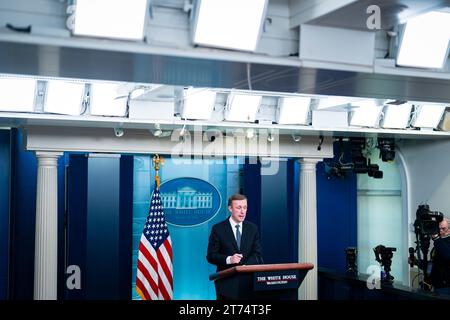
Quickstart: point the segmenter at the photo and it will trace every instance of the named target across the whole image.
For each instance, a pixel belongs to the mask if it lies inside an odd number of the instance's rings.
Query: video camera
[[[428,205],[419,205],[416,214],[416,219],[414,223],[415,233],[417,234],[430,235],[439,234],[439,224],[443,219],[443,213],[438,211],[431,211]]]
[[[393,255],[393,251],[394,253],[396,250],[396,248],[392,247],[386,247],[382,245],[379,245],[373,249],[375,254],[376,260],[377,261],[381,263],[382,265],[386,265],[383,263],[389,260],[392,259]]]
[[[372,164],[370,163],[370,159],[368,159],[368,163],[366,162],[362,164],[358,163],[355,163],[354,170],[355,173],[363,173],[363,174],[367,173],[369,177],[373,177],[374,178],[379,179],[383,178],[383,171],[379,171],[379,166],[376,164]]]
[[[368,176],[378,179],[383,178],[383,171],[380,170],[378,164],[372,164],[368,158],[364,156],[363,151],[366,147],[366,138],[353,137],[349,139],[349,144],[347,144],[348,150],[346,153],[344,149],[343,137],[339,139],[340,147],[340,152],[341,154],[338,162],[332,161],[324,161],[325,171],[328,176],[344,177],[346,173],[352,171],[357,174],[368,174]],[[348,159],[344,160],[345,153]]]
[[[414,228],[416,236],[416,249],[412,248],[409,249],[409,256],[408,261],[411,267],[417,265],[419,269],[423,271],[423,281],[419,283],[421,288],[427,290],[431,290],[429,285],[430,281],[428,273],[428,264],[429,260],[428,255],[430,244],[431,236],[439,233],[439,223],[443,220],[444,214],[438,211],[430,211],[428,204],[423,205],[419,205],[416,214],[416,219],[414,223]],[[414,253],[417,253],[417,259],[415,258]]]
[[[384,277],[382,277],[381,281],[384,282],[388,283],[392,283],[394,279],[394,277],[390,275],[393,254],[396,250],[396,248],[390,247],[386,247],[382,245],[379,245],[372,249],[374,250],[375,256],[376,261],[380,263],[384,268]]]
[[[395,160],[395,140],[392,138],[378,138],[378,143],[376,147],[380,149],[380,158],[381,158],[383,162],[390,162]]]
[[[349,247],[345,249],[346,257],[346,272],[352,274],[356,274],[357,272],[357,248],[355,247]]]

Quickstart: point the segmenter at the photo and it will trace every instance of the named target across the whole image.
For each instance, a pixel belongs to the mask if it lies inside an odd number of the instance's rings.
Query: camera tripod
[[[430,245],[430,239],[431,239],[430,235],[418,232],[416,232],[416,247],[415,251],[417,254],[417,260],[411,258],[410,265],[412,267],[415,265],[417,265],[419,269],[419,276],[422,269],[423,276],[423,280],[419,282],[419,287],[424,290],[431,291],[430,278],[429,279],[428,268],[429,263],[428,258],[428,253]],[[414,252],[413,248],[410,248],[410,255],[415,253]]]

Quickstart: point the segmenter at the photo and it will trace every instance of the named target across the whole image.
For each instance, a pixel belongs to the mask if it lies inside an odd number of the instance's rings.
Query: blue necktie
[[[240,225],[236,225],[235,228],[236,226],[236,239],[238,248],[240,251],[241,238]]]

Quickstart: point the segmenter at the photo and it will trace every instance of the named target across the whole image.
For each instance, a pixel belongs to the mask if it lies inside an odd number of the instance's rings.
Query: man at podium
[[[217,272],[209,276],[209,279],[215,283],[216,294],[218,300],[255,299],[297,299],[299,286],[307,274],[314,266],[309,263],[264,264],[261,254],[260,236],[256,225],[245,220],[247,209],[247,198],[240,194],[234,194],[228,201],[228,206],[231,216],[225,220],[213,226],[210,236],[206,258],[208,262],[217,266]]]
[[[231,216],[225,220],[213,226],[210,236],[206,257],[208,262],[217,266],[217,272],[237,265],[245,265],[262,264],[260,237],[257,226],[250,222],[245,220],[247,209],[247,200],[246,196],[239,194],[235,194],[228,199],[228,206]]]

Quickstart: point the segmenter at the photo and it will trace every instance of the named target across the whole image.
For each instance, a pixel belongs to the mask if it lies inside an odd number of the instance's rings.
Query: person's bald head
[[[444,218],[439,224],[439,232],[441,237],[446,237],[450,235],[450,225],[449,220],[448,218]]]

